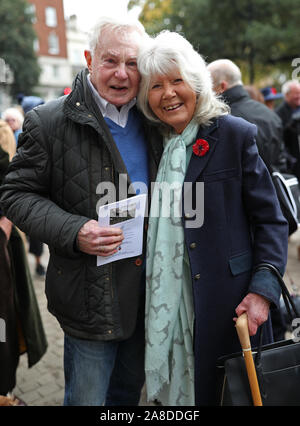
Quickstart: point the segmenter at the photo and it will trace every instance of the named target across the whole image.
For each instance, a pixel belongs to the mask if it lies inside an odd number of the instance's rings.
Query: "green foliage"
[[[12,71],[14,80],[11,87],[11,92],[12,96],[16,95],[18,92],[31,93],[32,89],[37,85],[39,77],[40,71],[38,64],[36,55],[33,48],[33,43],[36,37],[35,32],[33,28],[31,19],[32,17],[28,11],[28,4],[26,0],[1,0],[0,5],[0,57],[4,59]]]
[[[258,65],[274,66],[280,63],[291,66],[292,58],[299,57],[300,21],[300,15],[299,0],[172,0],[167,11],[161,14],[159,21],[155,21],[155,15],[149,16],[145,13],[147,8],[154,4],[162,12],[164,3],[170,3],[169,0],[145,0],[143,4],[143,8],[140,17],[148,32],[152,33],[164,28],[181,32],[209,62],[219,58],[228,58],[234,61],[247,64],[249,81],[253,83],[255,76],[255,71]],[[132,0],[136,5],[140,0]]]

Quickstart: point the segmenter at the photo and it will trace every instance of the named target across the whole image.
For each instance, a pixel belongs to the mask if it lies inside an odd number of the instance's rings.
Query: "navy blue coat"
[[[288,226],[282,214],[268,170],[259,155],[255,141],[256,127],[245,120],[228,115],[219,118],[208,128],[201,128],[196,138],[204,138],[209,144],[209,150],[204,156],[192,155],[184,182],[192,182],[193,199],[195,204],[196,190],[196,182],[204,182],[204,221],[202,226],[195,228],[191,227],[191,208],[184,206],[187,194],[183,194],[184,215],[183,220],[186,245],[188,250],[193,284],[195,319],[194,336],[196,405],[216,405],[216,364],[218,357],[236,352],[241,350],[234,325],[235,309],[250,291],[266,297],[274,304],[278,305],[280,294],[280,288],[276,278],[268,271],[253,272],[253,268],[263,262],[271,263],[283,273],[287,260]],[[265,337],[270,341],[271,335],[267,333]],[[252,345],[258,344],[253,338]]]

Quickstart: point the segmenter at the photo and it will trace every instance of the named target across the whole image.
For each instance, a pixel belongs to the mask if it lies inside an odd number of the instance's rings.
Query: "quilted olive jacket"
[[[83,70],[75,79],[73,90],[69,96],[56,99],[36,108],[26,115],[22,134],[19,140],[18,151],[11,164],[1,191],[1,205],[7,216],[25,233],[36,237],[48,244],[50,252],[50,256],[46,279],[46,291],[49,311],[56,316],[64,331],[76,337],[95,340],[121,340],[127,338],[133,332],[139,303],[142,299],[141,278],[143,270],[142,259],[132,258],[119,261],[100,267],[96,267],[96,257],[85,254],[76,249],[76,236],[83,224],[91,219],[97,219],[96,205],[100,196],[96,192],[97,185],[102,181],[110,181],[115,183],[118,195],[118,178],[120,173],[128,173],[106,124],[94,101],[86,80],[87,70]],[[146,137],[149,144],[149,169],[151,180],[154,180],[161,151],[161,141],[153,128],[148,127],[145,122]]]

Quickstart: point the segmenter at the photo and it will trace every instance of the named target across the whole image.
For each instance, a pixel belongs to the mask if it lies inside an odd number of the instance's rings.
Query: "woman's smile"
[[[184,105],[181,103],[177,103],[179,104],[164,107],[165,110],[168,111],[172,111],[176,110],[182,106],[180,105]]]

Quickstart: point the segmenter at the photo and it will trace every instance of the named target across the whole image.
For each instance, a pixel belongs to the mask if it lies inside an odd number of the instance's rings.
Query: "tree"
[[[172,0],[163,0],[165,1],[157,0],[146,1],[142,0],[130,0],[128,7],[130,9],[135,6],[142,5],[142,10],[139,18],[143,23],[149,34],[154,34],[159,32],[163,29],[165,29],[169,22],[169,16],[173,16],[172,4]]]
[[[298,41],[300,37],[300,12],[298,0],[173,0],[168,6],[168,11],[161,17],[160,24],[167,23],[164,27],[173,30],[180,30],[201,54],[210,61],[219,58],[227,58],[248,64],[249,79],[252,84],[255,78],[255,71],[258,65],[272,65],[280,63],[291,64],[292,60],[299,55]],[[145,8],[154,3],[153,0],[146,0],[140,17],[147,30],[153,28],[154,24],[149,22],[144,12]],[[161,10],[165,0],[157,0],[158,6]],[[139,0],[134,0],[136,4]]]
[[[32,16],[29,10],[28,4],[26,0],[1,0],[0,5],[0,56],[9,66],[13,75],[13,81],[11,87],[11,95],[14,96],[19,92],[30,93],[37,84],[39,79],[40,71],[33,45],[36,35],[32,23]]]

